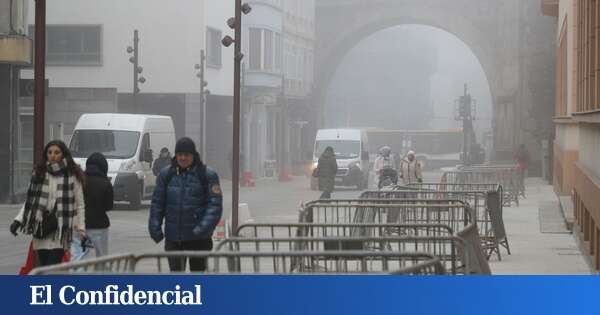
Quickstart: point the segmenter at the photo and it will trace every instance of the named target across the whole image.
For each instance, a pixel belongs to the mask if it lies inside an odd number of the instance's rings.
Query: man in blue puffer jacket
[[[151,205],[148,229],[151,237],[157,243],[165,239],[165,251],[203,251],[208,251],[212,249],[212,234],[222,215],[222,194],[217,173],[205,166],[201,160],[194,143],[190,138],[184,137],[177,141],[175,149],[175,156],[170,166],[161,170],[156,182]],[[186,259],[169,259],[169,266],[171,271],[186,271]],[[206,259],[190,259],[190,271],[206,271]],[[165,230],[164,235],[161,227],[165,220]]]

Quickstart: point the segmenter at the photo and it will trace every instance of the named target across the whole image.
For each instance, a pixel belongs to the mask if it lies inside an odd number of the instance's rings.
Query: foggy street
[[[552,194],[548,185],[544,185],[535,179],[529,182],[530,197],[522,201],[521,207],[506,208],[505,219],[513,253],[509,256],[504,254],[502,262],[492,257],[490,264],[494,274],[590,274],[590,265],[580,253],[577,244],[565,227],[559,228],[552,233],[542,233],[541,220],[545,219],[538,217],[538,206],[540,202],[551,200]],[[282,183],[272,180],[261,181],[256,188],[241,188],[240,201],[250,205],[251,219],[258,222],[292,222],[297,220],[300,203],[317,199],[319,193],[308,188],[308,179],[304,177],[294,177],[293,181]],[[123,203],[109,213],[111,221],[110,234],[110,247],[112,253],[123,253],[138,251],[141,247],[146,251],[161,251],[164,243],[156,244],[150,239],[147,230],[148,204],[147,200],[142,208],[135,210],[128,209]],[[0,235],[4,235],[0,240],[0,274],[15,274],[23,263],[29,239],[21,234],[15,238],[9,235],[7,222],[16,214],[18,206],[0,205],[0,212]],[[357,198],[361,191],[342,189],[334,192],[334,198]],[[228,182],[223,182],[226,208],[230,201]],[[425,177],[432,180],[438,176],[440,172],[428,172]]]
[[[80,249],[93,245],[103,256],[118,253],[136,255],[157,250],[166,259],[187,252],[245,256],[254,263],[270,255],[317,255],[337,241],[336,250],[357,249],[350,261],[367,257],[376,263],[355,265],[358,273],[409,274],[588,274],[600,271],[600,86],[598,57],[600,37],[599,2],[594,0],[259,0],[179,0],[168,2],[157,0],[0,0],[0,273],[15,274],[25,260],[30,242],[35,264],[62,273],[81,272],[72,266]],[[217,258],[189,269],[216,273],[257,272],[247,263],[220,269]],[[255,236],[237,235],[236,226],[265,223],[270,230],[267,241]],[[331,258],[322,263],[335,273],[352,272]],[[323,266],[291,266],[285,273],[314,272]],[[289,224],[287,236],[275,231],[273,224]],[[59,265],[62,255],[74,253],[72,264]],[[269,261],[260,272],[282,273]],[[104,268],[95,258],[86,257],[86,265]],[[186,271],[184,265],[170,264],[169,272]],[[388,269],[387,258],[398,254],[396,265]],[[258,243],[273,241],[265,254]],[[360,245],[344,247],[349,236]],[[295,235],[308,238],[294,242],[284,242]],[[241,243],[252,249],[248,255],[239,249]],[[383,244],[388,237],[397,243]]]

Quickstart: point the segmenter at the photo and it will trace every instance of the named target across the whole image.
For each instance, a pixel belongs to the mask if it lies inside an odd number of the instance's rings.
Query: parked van
[[[152,171],[152,164],[162,148],[166,146],[173,155],[175,140],[175,132],[171,117],[167,116],[127,114],[85,114],[80,117],[75,127],[71,138],[69,147],[75,161],[84,168],[87,157],[92,153],[101,152],[106,156],[108,163],[108,175],[114,189],[114,201],[128,201],[132,208],[139,208],[142,199],[151,197],[155,186],[156,179]]]
[[[313,156],[313,169],[317,167],[318,159],[325,149],[329,146],[333,148],[336,156],[338,169],[335,180],[336,186],[355,186],[359,189],[365,189],[368,187],[369,167],[369,157],[366,132],[359,129],[322,129],[317,132],[315,142]],[[318,186],[318,179],[311,176],[311,189],[316,190]]]

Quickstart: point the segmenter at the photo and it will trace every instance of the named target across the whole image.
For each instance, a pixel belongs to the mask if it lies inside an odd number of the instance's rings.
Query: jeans
[[[90,229],[86,230],[86,235],[93,246],[95,250],[96,257],[99,257],[108,255],[108,228],[106,229]],[[78,234],[73,239],[71,246],[71,261],[77,261],[83,259],[90,253],[91,249],[87,247],[85,251],[83,250]]]
[[[210,251],[213,247],[212,239],[207,239],[184,241],[171,241],[165,240],[165,251]],[[170,271],[178,272],[185,271],[186,267],[187,258],[169,258],[168,260]],[[205,271],[207,268],[207,263],[205,258],[190,258],[190,271]]]

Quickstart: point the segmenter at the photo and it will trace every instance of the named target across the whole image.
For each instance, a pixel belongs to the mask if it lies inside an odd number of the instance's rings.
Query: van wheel
[[[140,187],[141,188],[137,189],[135,194],[133,195],[129,201],[129,205],[131,210],[136,210],[140,208],[141,206],[142,192],[142,188]]]

